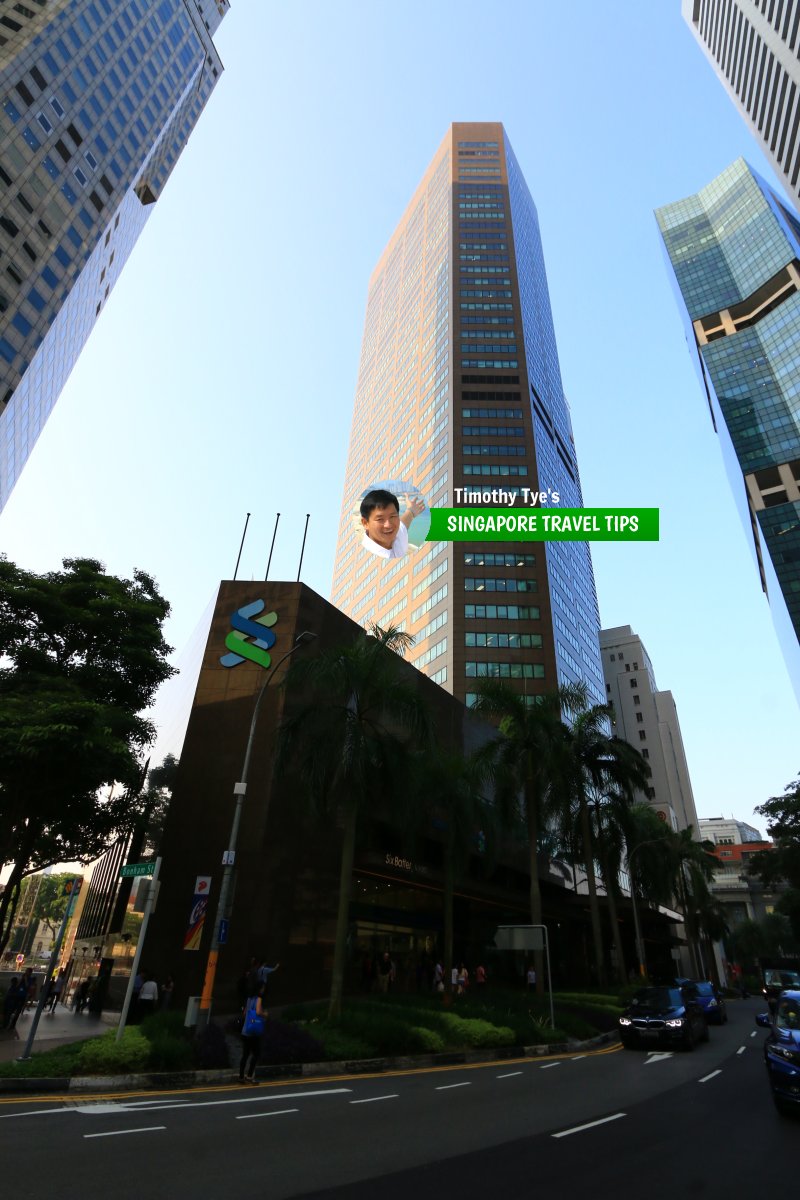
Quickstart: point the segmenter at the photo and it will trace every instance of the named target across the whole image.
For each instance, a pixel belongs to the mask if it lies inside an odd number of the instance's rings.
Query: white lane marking
[[[291,1109],[268,1111],[270,1112],[244,1114],[236,1116],[236,1120],[249,1119],[256,1119],[278,1115],[283,1115],[289,1113],[295,1113],[300,1110],[297,1108],[289,1108]]]
[[[69,1107],[63,1106],[58,1108],[39,1110],[34,1111],[5,1114],[0,1114],[0,1119],[10,1119],[18,1117],[33,1117],[45,1115],[49,1115],[71,1111]]]
[[[753,1031],[750,1033],[750,1037],[753,1038],[757,1036],[757,1031]]]
[[[671,1052],[664,1052],[662,1053],[650,1052],[648,1057],[644,1065],[649,1065],[652,1063],[662,1061],[671,1058],[674,1054]]]
[[[554,1062],[552,1063],[546,1064],[540,1067],[540,1069],[548,1069],[552,1067],[557,1067],[561,1065],[560,1062]]]
[[[625,1117],[626,1113],[620,1112],[610,1116],[559,1132],[551,1135],[554,1138],[559,1138],[570,1135]]]
[[[261,1102],[265,1100],[296,1099],[334,1095],[349,1094],[353,1090],[349,1088],[334,1088],[288,1093],[276,1093],[262,1092],[232,1099],[190,1102],[182,1101],[167,1101],[149,1100],[119,1106],[119,1111],[162,1111],[175,1108],[186,1109],[190,1108],[247,1104]],[[80,1112],[80,1107],[70,1104],[62,1107],[21,1113],[0,1114],[0,1119],[12,1119],[16,1117],[23,1117]]]
[[[588,1056],[584,1054],[582,1054],[574,1056],[571,1060],[568,1061],[577,1061],[586,1057]]]
[[[521,1071],[516,1071],[510,1073],[496,1076],[497,1079],[504,1079],[508,1078],[522,1075],[524,1073]]]
[[[370,1097],[357,1100],[353,1100],[348,1103],[352,1104],[362,1104],[391,1099],[395,1098],[399,1098],[399,1094],[386,1094],[386,1095]]]
[[[708,1081],[721,1073],[721,1069],[718,1069],[703,1077],[697,1082],[704,1083]]]
[[[449,1090],[453,1088],[463,1087],[472,1085],[470,1080],[465,1082],[440,1086],[435,1088],[435,1090]]]
[[[739,1055],[743,1053],[746,1049],[746,1045],[742,1045],[737,1051],[737,1055]]]
[[[156,1126],[154,1127],[145,1127],[88,1134],[83,1135],[84,1139],[99,1138],[103,1137],[118,1136],[129,1134],[154,1131],[161,1131],[166,1130],[166,1126]]]

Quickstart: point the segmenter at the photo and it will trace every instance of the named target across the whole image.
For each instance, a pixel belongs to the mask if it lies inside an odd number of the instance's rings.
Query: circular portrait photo
[[[353,519],[360,536],[362,547],[368,552],[385,559],[398,559],[417,549],[425,542],[431,523],[430,511],[424,497],[412,483],[402,480],[391,479],[375,482],[362,492]]]

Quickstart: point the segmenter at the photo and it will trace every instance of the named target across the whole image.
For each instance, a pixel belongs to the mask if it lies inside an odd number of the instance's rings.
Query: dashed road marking
[[[557,1067],[561,1065],[560,1062],[549,1063],[544,1065],[539,1068],[541,1069],[549,1069],[553,1067]]]
[[[737,1055],[739,1055],[743,1053],[746,1049],[746,1045],[742,1045],[737,1051]]]
[[[468,1086],[472,1086],[470,1081],[467,1081],[449,1085],[443,1085],[439,1086],[434,1090],[450,1090],[450,1089]]]
[[[166,1126],[157,1126],[153,1127],[144,1127],[88,1134],[83,1134],[83,1138],[88,1139],[115,1136],[138,1133],[156,1131],[162,1131],[166,1130]]]
[[[374,1102],[396,1098],[399,1098],[399,1094],[386,1094],[388,1095],[376,1096],[355,1100],[351,1100],[349,1104],[361,1104]]]
[[[699,1079],[699,1083],[704,1083],[708,1081],[718,1075],[722,1073],[720,1068]]]
[[[565,1130],[559,1132],[551,1135],[554,1138],[559,1138],[567,1136],[625,1117],[626,1113],[620,1112],[604,1118],[603,1118]]]
[[[267,1111],[269,1112],[244,1114],[236,1117],[237,1120],[252,1119],[299,1112],[299,1108],[290,1108],[292,1109],[278,1110]]]
[[[496,1076],[497,1079],[506,1079],[511,1077],[523,1075],[523,1071],[516,1071],[510,1073]]]

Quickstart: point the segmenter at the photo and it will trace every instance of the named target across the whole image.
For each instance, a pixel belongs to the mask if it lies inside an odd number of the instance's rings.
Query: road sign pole
[[[52,981],[53,972],[58,960],[58,956],[66,927],[68,921],[72,911],[74,900],[78,893],[81,882],[81,877],[74,877],[69,897],[59,931],[51,954],[36,1010],[33,1019],[24,1051],[17,1061],[25,1061],[31,1058],[31,1049],[46,1000],[48,990],[47,985],[48,981]]]
[[[132,965],[128,984],[115,1040],[120,1041],[124,1030],[130,1006],[135,981],[153,902],[153,898],[156,890],[154,886],[157,882],[162,860],[160,856],[156,858],[152,877],[150,884],[137,946]]]

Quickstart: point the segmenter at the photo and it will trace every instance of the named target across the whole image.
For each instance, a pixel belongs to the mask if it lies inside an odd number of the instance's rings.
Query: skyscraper
[[[698,837],[698,820],[675,702],[671,692],[658,690],[651,660],[643,643],[628,625],[600,630],[600,643],[608,702],[613,705],[615,717],[614,734],[630,743],[648,762],[652,773],[647,790],[648,800],[671,830],[691,828]]]
[[[459,123],[451,125],[370,279],[333,584],[332,601],[360,623],[398,624],[416,637],[409,659],[453,694],[471,704],[480,678],[500,678],[531,698],[564,682],[586,679],[592,703],[606,699],[598,646],[599,621],[589,546],[585,543],[424,542],[403,558],[386,559],[362,548],[359,503],[365,490],[379,484],[398,495],[420,493],[431,507],[528,505],[534,493],[545,493],[550,504],[583,505],[568,405],[563,391],[535,205],[501,123]]]
[[[0,184],[4,190],[0,223],[0,509],[4,505],[53,406],[223,68],[211,37],[230,6],[228,0],[35,0],[6,9],[0,19]]]
[[[800,196],[800,51],[800,0],[683,0],[682,13],[725,88],[767,154],[778,177],[782,177],[789,192],[797,201]]]
[[[798,408],[800,348],[800,222],[741,158],[697,194],[656,210],[656,217],[683,303],[689,344],[695,348],[695,360],[707,398],[740,515],[751,536],[754,556],[793,683],[800,699],[800,412]],[[694,480],[700,514],[702,510],[703,480]],[[736,652],[746,653],[746,637]]]

